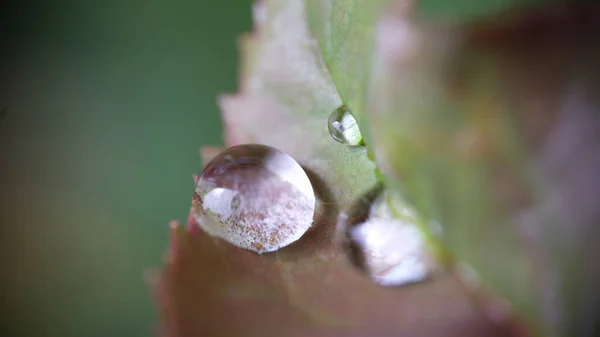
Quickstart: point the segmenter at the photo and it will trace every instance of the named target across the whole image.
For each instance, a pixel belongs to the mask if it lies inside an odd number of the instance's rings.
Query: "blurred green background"
[[[2,7],[0,23],[3,29],[0,99],[0,164],[2,239],[2,336],[149,336],[157,334],[157,312],[144,279],[144,270],[161,264],[167,241],[167,223],[174,218],[185,221],[193,188],[192,175],[202,169],[198,151],[202,145],[221,144],[221,121],[215,98],[220,93],[237,91],[238,54],[236,38],[242,32],[251,30],[251,2],[238,0],[194,1],[111,0],[102,2],[58,0],[33,2],[23,1]]]

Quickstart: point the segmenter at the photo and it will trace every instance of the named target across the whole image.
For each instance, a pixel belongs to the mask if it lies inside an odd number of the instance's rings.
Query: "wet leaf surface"
[[[306,1],[307,15],[310,31],[317,41],[324,60],[343,103],[351,110],[361,126],[365,127],[368,122],[368,115],[366,103],[375,44],[375,28],[380,16],[381,12],[392,0],[309,0]]]
[[[375,184],[375,165],[367,156],[365,149],[348,147],[333,140],[328,132],[327,121],[330,113],[342,103],[319,52],[317,43],[309,34],[302,0],[272,0],[255,8],[256,32],[241,38],[243,53],[240,93],[221,97],[227,145],[255,142],[273,146],[290,154],[305,168],[317,193],[318,207],[313,226],[299,241],[274,253],[260,255],[233,247],[202,232],[191,217],[186,228],[172,222],[170,248],[163,269],[150,275],[149,280],[161,310],[163,332],[165,336],[422,336],[506,336],[508,332],[492,323],[483,313],[481,299],[469,293],[462,283],[451,277],[443,276],[421,285],[401,288],[385,288],[377,285],[356,271],[346,260],[334,240],[335,222],[339,211]],[[202,153],[211,157],[216,152],[206,148]]]

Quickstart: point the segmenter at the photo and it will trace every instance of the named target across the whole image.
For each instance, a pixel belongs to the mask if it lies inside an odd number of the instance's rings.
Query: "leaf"
[[[410,18],[405,12],[388,13],[379,26],[378,52],[370,96],[370,133],[380,166],[397,188],[401,189],[425,216],[439,221],[443,227],[443,242],[457,259],[474,267],[484,287],[506,298],[534,334],[546,336],[591,336],[597,327],[594,319],[600,303],[600,295],[593,285],[600,275],[600,268],[578,263],[599,253],[591,238],[600,238],[600,213],[597,203],[600,187],[600,121],[598,106],[600,39],[591,31],[598,31],[598,11],[584,7],[550,7],[545,11],[528,12],[501,22],[474,25],[444,24]]]
[[[271,1],[266,12],[267,24],[260,31],[260,37],[255,34],[242,39],[245,58],[243,62],[245,76],[241,85],[243,91],[233,96],[224,96],[219,99],[226,127],[227,145],[256,142],[273,146],[290,154],[305,168],[317,174],[332,190],[336,202],[346,204],[375,183],[374,164],[367,158],[363,149],[346,147],[331,140],[327,126],[328,114],[341,104],[327,71],[319,58],[318,49],[313,40],[308,34],[303,15],[303,1]],[[345,163],[356,165],[353,173],[346,172]],[[353,179],[347,179],[349,174],[353,174]]]
[[[157,300],[160,304],[164,335],[169,336],[424,336],[506,336],[506,327],[499,327],[490,322],[479,309],[484,303],[471,296],[460,282],[450,277],[440,277],[422,285],[397,289],[379,287],[358,273],[346,261],[334,241],[335,220],[341,207],[350,203],[375,183],[374,164],[368,158],[364,149],[347,147],[332,140],[327,131],[327,117],[341,102],[319,53],[318,46],[308,32],[303,0],[274,0],[258,4],[254,14],[258,16],[257,31],[244,37],[241,43],[244,52],[241,93],[220,98],[225,123],[227,145],[256,142],[274,146],[292,155],[308,172],[320,202],[312,229],[297,242],[274,253],[260,255],[235,248],[203,233],[191,216],[185,229],[175,223],[171,225],[171,240],[166,265],[160,273],[150,278]]]
[[[152,280],[157,298],[161,303],[161,313],[165,330],[164,335],[171,336],[307,336],[363,336],[394,336],[398,333],[414,336],[436,336],[441,334],[463,336],[500,336],[478,315],[470,301],[459,291],[460,287],[450,279],[441,279],[427,285],[398,292],[376,286],[347,267],[331,248],[320,249],[316,255],[311,251],[301,252],[298,246],[280,251],[276,254],[260,256],[231,246],[198,232],[194,223],[190,223],[190,232],[176,225],[172,227],[171,257],[161,276]]]
[[[368,93],[368,85],[375,42],[375,28],[380,16],[382,8],[392,1],[388,0],[307,0],[306,5],[309,25],[312,35],[317,39],[319,47],[327,67],[342,101],[351,111],[365,131],[368,131],[367,124],[366,101]]]

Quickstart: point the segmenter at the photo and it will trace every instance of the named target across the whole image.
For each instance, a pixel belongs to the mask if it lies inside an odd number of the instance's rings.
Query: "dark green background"
[[[100,2],[59,0],[42,2],[20,2],[1,9],[3,31],[0,106],[5,112],[0,123],[0,164],[2,239],[2,336],[149,336],[157,333],[156,310],[143,277],[147,267],[160,266],[167,242],[167,223],[174,218],[185,221],[193,188],[192,175],[201,169],[200,146],[222,143],[220,117],[215,98],[220,93],[236,91],[238,56],[236,38],[240,33],[251,29],[250,0],[188,1],[113,0]]]

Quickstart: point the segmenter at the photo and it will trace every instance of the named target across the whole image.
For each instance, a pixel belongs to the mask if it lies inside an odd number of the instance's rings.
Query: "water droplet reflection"
[[[199,225],[209,234],[221,238],[238,247],[261,253],[274,251],[298,240],[311,227],[315,206],[315,196],[310,182],[305,172],[295,160],[285,153],[269,146],[254,144],[247,144],[229,148],[218,155],[207,164],[201,173],[196,186],[194,201],[194,215]]]
[[[338,232],[342,247],[351,263],[374,281],[384,286],[399,286],[423,281],[427,279],[437,271],[438,267],[434,257],[425,244],[426,239],[416,224],[416,218],[409,209],[401,206],[402,202],[380,184],[351,205],[340,214],[338,225]]]
[[[348,108],[344,106],[341,106],[333,111],[330,116],[328,122],[328,126],[329,132],[333,139],[341,143],[352,146],[358,146],[363,144],[363,139],[357,121]]]

